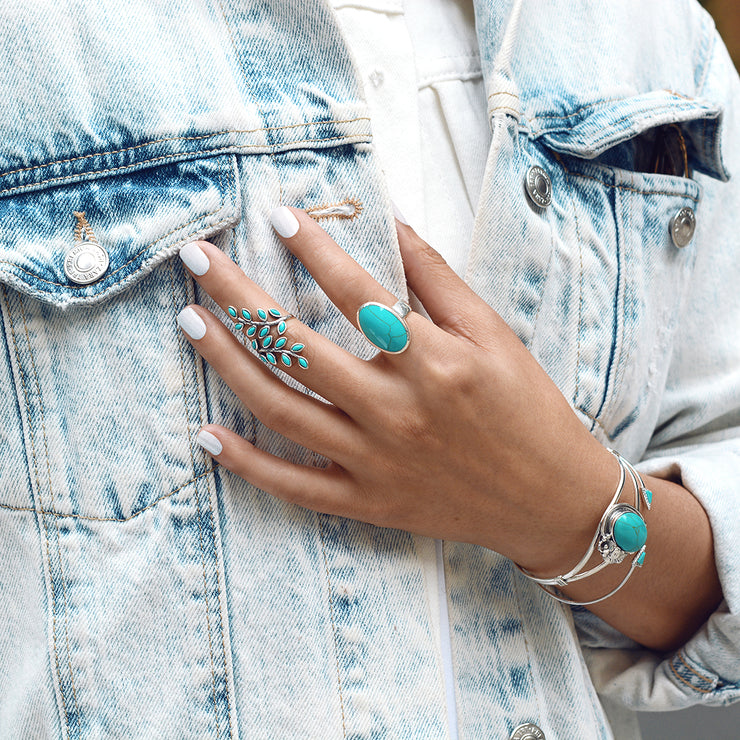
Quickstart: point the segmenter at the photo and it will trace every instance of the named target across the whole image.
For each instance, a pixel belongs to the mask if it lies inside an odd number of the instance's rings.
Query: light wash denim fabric
[[[404,294],[403,270],[361,87],[332,12],[322,0],[13,2],[0,9],[0,310],[0,738],[447,738],[441,655],[432,634],[426,563],[435,558],[433,541],[306,511],[274,499],[214,465],[194,441],[202,423],[222,423],[272,452],[309,463],[312,456],[262,427],[186,343],[176,325],[175,314],[191,300],[215,308],[184,271],[176,254],[182,244],[200,236],[213,240],[278,301],[317,330],[365,357],[369,348],[272,234],[267,213],[280,202],[308,209],[338,242],[393,292]],[[482,548],[446,542],[445,553],[460,738],[504,740],[519,723],[535,722],[550,740],[614,736],[596,692],[638,710],[727,703],[740,697],[740,343],[739,193],[727,174],[740,172],[738,78],[709,19],[692,1],[477,1],[476,12],[493,135],[466,279],[506,319],[557,383],[592,433],[647,469],[675,476],[699,497],[711,517],[726,603],[701,631],[675,654],[663,656],[638,648],[582,609],[573,614],[524,578],[506,559]],[[635,171],[648,131],[674,123],[682,130],[692,178]],[[99,281],[81,287],[62,269],[82,213],[111,264]],[[534,210],[524,195],[524,174],[533,163],[546,169],[553,182],[553,205]],[[696,209],[697,231],[689,246],[677,250],[669,236],[669,221],[682,206]]]

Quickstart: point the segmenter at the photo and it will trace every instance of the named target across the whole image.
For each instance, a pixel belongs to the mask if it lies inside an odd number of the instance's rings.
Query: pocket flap
[[[568,115],[538,117],[539,128],[533,135],[555,151],[587,159],[593,159],[615,146],[656,127],[671,124],[679,124],[686,143],[689,163],[693,169],[723,181],[730,178],[722,159],[720,136],[723,109],[704,100],[688,98],[666,90],[660,90],[622,99],[602,101],[583,107]]]
[[[173,255],[185,241],[208,236],[237,222],[241,211],[234,155],[221,156],[165,164],[152,168],[19,194],[0,199],[0,281],[40,300],[59,306],[102,300],[122,290],[148,273],[158,264]]]

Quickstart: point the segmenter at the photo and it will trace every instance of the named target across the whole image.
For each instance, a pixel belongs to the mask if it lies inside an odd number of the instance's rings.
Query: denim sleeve
[[[676,480],[696,496],[707,512],[713,532],[716,561],[724,596],[722,605],[687,643],[672,654],[659,655],[628,640],[585,609],[574,613],[589,668],[599,692],[634,709],[654,710],[679,709],[695,704],[724,705],[740,699],[740,485],[740,207],[740,82],[722,42],[717,36],[698,92],[705,98],[723,106],[722,146],[725,165],[732,176],[728,184],[697,175],[703,193],[697,219],[695,271],[684,301],[668,377],[655,430],[639,467],[642,472]]]

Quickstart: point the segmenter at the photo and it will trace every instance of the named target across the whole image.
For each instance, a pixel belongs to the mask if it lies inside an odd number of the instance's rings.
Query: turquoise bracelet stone
[[[405,321],[395,311],[379,303],[369,302],[361,306],[357,315],[357,319],[360,330],[371,343],[382,351],[393,354],[401,353],[408,347],[410,338],[409,331]]]
[[[628,511],[620,515],[613,524],[613,535],[616,545],[622,550],[628,553],[637,552],[644,546],[647,538],[647,530],[646,525],[640,513]]]

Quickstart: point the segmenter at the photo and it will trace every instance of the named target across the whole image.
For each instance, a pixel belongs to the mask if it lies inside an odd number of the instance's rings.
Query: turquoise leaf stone
[[[258,315],[263,321],[267,319],[267,315],[265,311],[261,309],[258,309]]]
[[[267,353],[266,357],[268,362],[273,365],[276,365],[277,363],[275,356],[271,353]]]
[[[295,352],[299,352],[303,349],[305,345],[298,343],[297,343],[293,345],[291,349]]]
[[[256,326],[252,325],[247,330],[247,336],[252,337],[255,335],[257,329]]]
[[[287,342],[287,338],[283,337],[282,337],[276,341],[275,346],[276,349],[281,349]]]
[[[284,333],[286,329],[286,325],[285,321],[281,321],[278,325],[278,331],[279,335]]]
[[[264,348],[269,348],[272,343],[273,338],[270,334],[263,339],[262,346]]]
[[[269,327],[264,327],[260,330],[259,334],[260,338],[262,338],[266,336],[269,332],[270,331]]]
[[[642,567],[644,563],[646,554],[647,553],[643,552],[638,556],[637,561],[637,567]]]
[[[242,329],[244,325],[241,323],[235,323],[235,327],[233,328],[238,331]]]
[[[229,314],[232,318],[236,318],[237,317],[237,313],[236,309],[232,306],[229,306],[227,310]]]
[[[308,362],[305,358],[301,357],[297,358],[298,363],[301,368],[306,369],[308,368]]]
[[[625,512],[619,516],[614,524],[613,531],[614,540],[621,549],[626,552],[636,552],[640,550],[646,542],[647,534],[647,529],[644,521],[639,514],[632,512]]]
[[[242,309],[241,313],[242,313],[243,318],[247,321],[251,321],[251,314],[246,309]]]
[[[276,318],[280,318],[282,313],[278,310],[273,308],[274,309],[269,309],[269,313],[274,317]]]
[[[290,356],[288,355],[282,355],[281,359],[282,359],[283,364],[289,367],[292,365],[292,361]]]
[[[391,353],[399,353],[407,347],[409,342],[409,333],[403,321],[391,310],[387,307],[372,303],[363,305],[358,312],[358,323],[361,331],[370,342],[381,350]]]
[[[650,507],[652,503],[653,494],[651,490],[650,490],[646,488],[644,490],[644,495],[648,505],[648,507]]]

